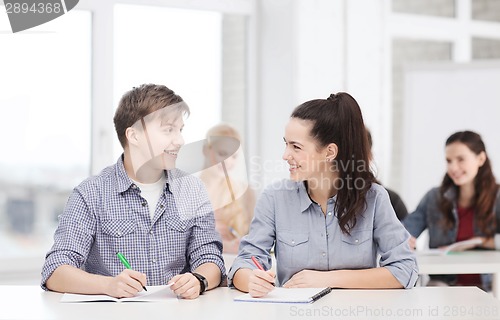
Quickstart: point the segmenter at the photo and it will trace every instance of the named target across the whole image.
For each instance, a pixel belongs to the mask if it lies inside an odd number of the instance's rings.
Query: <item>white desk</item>
[[[417,260],[420,274],[475,274],[488,273],[493,274],[493,278],[492,289],[494,296],[500,299],[500,251],[476,251],[454,252],[444,255],[426,255],[417,251]]]
[[[0,319],[60,319],[83,320],[106,319],[113,320],[138,319],[191,319],[195,320],[214,319],[226,319],[232,317],[239,320],[274,319],[280,320],[295,319],[440,319],[479,319],[484,320],[500,318],[500,301],[475,287],[419,287],[408,290],[336,290],[312,304],[274,304],[268,303],[234,302],[232,298],[242,293],[226,288],[218,288],[208,292],[195,300],[172,300],[158,303],[150,302],[132,302],[118,303],[112,302],[80,303],[60,303],[61,294],[50,292],[43,292],[38,286],[0,286]]]

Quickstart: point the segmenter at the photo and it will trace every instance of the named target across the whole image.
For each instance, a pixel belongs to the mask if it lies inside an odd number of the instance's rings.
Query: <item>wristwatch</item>
[[[193,273],[195,272],[191,273],[199,280],[200,284],[200,295],[207,290],[208,286],[208,282],[205,277],[198,273]]]

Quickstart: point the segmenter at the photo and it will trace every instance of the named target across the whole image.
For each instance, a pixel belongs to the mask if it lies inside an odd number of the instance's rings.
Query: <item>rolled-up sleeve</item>
[[[386,192],[382,192],[377,194],[375,201],[374,234],[374,239],[378,245],[380,256],[380,266],[388,269],[404,288],[413,288],[418,278],[418,268],[415,254],[410,248],[408,242],[410,235],[398,220],[391,205],[389,198]]]
[[[199,201],[196,210],[197,214],[194,220],[194,225],[192,229],[192,233],[188,242],[188,249],[189,262],[192,272],[201,265],[210,262],[215,264],[219,267],[222,276],[221,279],[225,280],[226,272],[222,255],[222,242],[220,237],[215,228],[215,221],[213,211],[205,188],[200,183],[198,193],[197,191]]]
[[[228,273],[228,286],[233,287],[233,280],[235,272],[242,268],[256,269],[256,267],[252,262],[250,257],[255,256],[261,264],[266,270],[270,269],[272,265],[272,260],[270,251],[274,244],[275,234],[275,222],[274,203],[273,196],[269,190],[265,190],[260,196],[257,202],[253,219],[251,223],[249,233],[241,239],[238,256],[234,261]]]
[[[431,190],[424,196],[418,205],[415,211],[408,215],[402,222],[405,227],[412,236],[416,238],[427,228],[427,217],[428,207],[429,203],[436,199],[432,199],[435,191]]]
[[[84,199],[79,191],[76,188],[72,193],[64,210],[63,214],[59,216],[59,224],[54,235],[54,244],[47,254],[41,273],[41,286],[44,290],[48,290],[46,283],[54,271],[61,265],[70,265],[80,269],[83,264],[93,243],[93,237],[95,230],[95,221]]]

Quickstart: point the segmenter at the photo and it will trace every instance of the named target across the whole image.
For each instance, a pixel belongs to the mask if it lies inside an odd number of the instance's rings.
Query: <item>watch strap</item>
[[[199,280],[200,284],[200,295],[208,289],[208,282],[205,277],[198,273],[193,272],[192,274]]]

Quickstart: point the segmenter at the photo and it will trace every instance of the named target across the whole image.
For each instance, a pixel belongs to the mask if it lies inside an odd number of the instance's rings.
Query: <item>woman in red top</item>
[[[446,246],[456,242],[476,238],[480,239],[480,244],[463,249],[483,248],[500,250],[500,202],[499,187],[493,174],[484,143],[479,134],[471,131],[463,131],[452,134],[447,140],[445,149],[447,165],[447,171],[440,187],[430,190],[421,201],[416,210],[405,219],[403,223],[412,236],[410,240],[410,246],[414,247],[415,239],[424,229],[429,229],[429,248],[436,248]],[[433,281],[438,279],[446,284],[465,285],[473,285],[485,288],[489,287],[489,279],[481,279],[480,275],[459,275],[455,276],[432,276]]]

